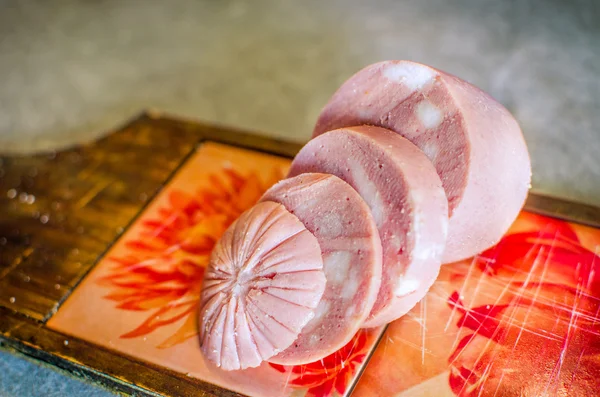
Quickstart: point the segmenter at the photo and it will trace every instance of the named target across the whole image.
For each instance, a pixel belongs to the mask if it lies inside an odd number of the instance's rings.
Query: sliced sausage
[[[302,222],[305,226],[318,240],[323,255],[323,267],[327,281],[325,292],[317,308],[315,316],[303,329],[297,340],[287,349],[269,360],[274,363],[288,365],[304,364],[321,359],[333,353],[348,343],[361,326],[368,315],[376,299],[381,281],[381,244],[375,223],[367,205],[354,189],[336,176],[310,173],[281,181],[266,192],[263,199],[281,203]]]
[[[206,272],[201,294],[200,309],[201,328],[200,333],[201,348],[206,358],[226,371],[254,367],[290,346],[297,338],[301,330],[314,316],[326,284],[320,247],[317,240],[296,217],[278,203],[264,201],[242,214],[224,234],[214,249]]]
[[[366,124],[380,126],[397,132],[422,149],[433,163],[441,179],[449,202],[450,218],[448,238],[443,262],[452,262],[472,256],[498,242],[519,213],[527,194],[531,175],[530,162],[525,142],[518,124],[505,108],[488,95],[472,85],[451,75],[427,66],[407,61],[386,61],[369,66],[360,71],[343,84],[324,108],[317,122],[313,137],[337,128]]]
[[[448,213],[447,202],[441,182],[432,164],[419,148],[392,131],[377,127],[363,126],[335,130],[316,137],[300,150],[292,164],[289,175],[293,176],[308,172],[318,172],[336,175],[352,186],[361,196],[370,208],[378,228],[383,250],[383,265],[382,282],[377,299],[364,327],[374,327],[393,321],[408,312],[426,293],[438,275],[445,244],[448,224]]]

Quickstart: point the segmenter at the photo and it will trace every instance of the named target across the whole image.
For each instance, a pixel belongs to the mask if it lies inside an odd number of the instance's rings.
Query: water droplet
[[[34,213],[33,211],[32,217],[35,219],[39,219],[40,217],[40,213],[39,211],[35,211]]]
[[[124,229],[123,227],[119,227],[116,229],[117,233],[121,234],[122,232],[123,234]]]
[[[34,195],[28,195],[26,201],[26,203],[31,205],[32,204],[35,202],[36,198]]]
[[[185,375],[188,377],[191,377],[192,376],[191,373],[187,372]]]
[[[486,309],[490,309],[490,305],[486,305]]]
[[[147,337],[143,337],[143,340],[144,342],[147,341]]]
[[[76,248],[75,248],[71,250],[71,254],[73,255],[77,255],[79,254],[79,250]]]
[[[28,194],[24,192],[21,192],[19,195],[19,201],[22,202],[26,202],[28,197]]]
[[[24,276],[23,281],[27,283],[30,282],[31,279],[30,276],[26,276],[28,275]]]
[[[61,285],[59,284],[55,284],[54,288],[57,290],[59,290],[61,287]]]
[[[0,245],[4,245],[8,242],[7,241],[6,237],[1,237],[0,240]]]
[[[139,196],[139,200],[142,201],[146,201],[148,199],[148,195],[145,193],[141,193]]]
[[[67,340],[65,340],[64,343],[65,346],[68,346],[69,345],[69,341]]]
[[[15,189],[11,189],[7,191],[7,197],[10,199],[14,199],[17,195],[17,191]]]
[[[11,304],[14,304],[16,302],[16,298],[15,297],[11,297],[9,300]]]
[[[49,219],[49,216],[47,214],[43,214],[40,218],[40,221],[43,225],[44,224],[48,223]]]
[[[82,158],[80,154],[76,152],[74,152],[69,155],[69,159],[72,163],[76,163],[80,162]]]
[[[61,203],[57,201],[54,201],[51,205],[52,209],[56,211],[60,209],[61,205]]]

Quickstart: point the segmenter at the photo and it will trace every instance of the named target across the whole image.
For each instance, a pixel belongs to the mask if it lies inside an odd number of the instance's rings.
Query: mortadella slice
[[[444,250],[448,224],[448,210],[446,197],[440,179],[431,163],[419,148],[392,131],[373,126],[359,126],[331,131],[315,138],[302,148],[292,163],[289,177],[309,172],[321,172],[335,175],[347,182],[360,194],[370,208],[378,228],[383,250],[383,266],[382,281],[376,302],[363,327],[379,326],[395,320],[411,310],[414,305],[424,297],[438,275]]]
[[[351,340],[369,314],[376,299],[381,282],[382,258],[381,243],[375,223],[367,205],[354,189],[336,176],[310,173],[281,181],[266,192],[262,199],[281,203],[302,222],[309,231],[317,238],[322,252],[324,272],[327,280],[324,294],[316,310],[315,316],[303,329],[297,340],[287,349],[269,360],[274,363],[288,365],[306,364],[323,358],[335,352]]]
[[[279,204],[266,201],[255,206],[241,215],[224,234],[213,251],[202,288],[200,304],[200,336],[201,348],[206,358],[224,370],[234,370],[255,367],[288,347],[296,340],[302,329],[314,316],[326,285],[321,251],[317,240],[296,217]]]
[[[443,263],[456,261],[475,255],[496,243],[515,219],[524,203],[530,183],[531,169],[527,148],[518,124],[507,110],[487,94],[470,84],[449,74],[421,64],[407,61],[387,61],[371,65],[358,72],[342,85],[322,111],[314,130],[313,137],[337,128],[367,124],[383,127],[394,131],[408,139],[425,152],[434,165],[441,179],[449,202],[450,218],[447,243]]]

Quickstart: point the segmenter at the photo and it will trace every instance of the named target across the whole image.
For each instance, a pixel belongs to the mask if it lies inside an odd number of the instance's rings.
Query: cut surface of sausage
[[[381,244],[375,222],[367,205],[354,189],[336,176],[316,173],[308,173],[281,181],[266,192],[262,199],[281,203],[289,211],[294,214],[317,239],[322,252],[324,270],[327,282],[324,294],[316,310],[315,316],[303,329],[297,340],[288,348],[268,361],[275,363],[287,365],[306,364],[323,358],[333,353],[348,343],[361,326],[368,315],[376,299],[381,282],[382,260]]]
[[[483,91],[456,77],[425,65],[407,61],[385,61],[368,66],[347,80],[333,96],[321,113],[313,133],[314,137],[334,129],[366,124],[393,130],[411,141],[423,151],[433,163],[442,181],[449,203],[450,217],[448,237],[443,262],[451,262],[471,257],[496,243],[508,229],[522,208],[530,186],[531,168],[527,147],[517,122],[504,107]]]
[[[214,249],[206,272],[201,294],[200,309],[200,335],[201,349],[208,360],[225,370],[234,370],[255,367],[291,345],[296,340],[302,329],[314,316],[326,285],[321,252],[317,239],[304,226],[299,219],[277,203],[265,201],[258,204],[241,215],[224,234]]]
[[[438,275],[444,250],[448,224],[448,214],[447,201],[440,179],[431,163],[419,148],[392,131],[373,126],[361,126],[335,130],[316,137],[300,150],[290,168],[289,176],[313,172],[333,174],[350,184],[361,196],[370,208],[378,228],[383,250],[383,266],[382,281],[376,302],[363,327],[371,327],[383,325],[404,315],[426,294]]]

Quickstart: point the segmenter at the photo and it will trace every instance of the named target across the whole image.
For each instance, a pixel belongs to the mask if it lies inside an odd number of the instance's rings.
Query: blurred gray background
[[[426,63],[460,76],[489,92],[513,113],[522,126],[533,159],[533,187],[540,191],[600,205],[600,0],[434,0],[374,1],[343,0],[168,1],[17,1],[0,0],[0,153],[18,153],[54,149],[96,139],[147,107],[157,108],[181,116],[247,128],[269,135],[303,142],[309,139],[317,114],[335,89],[349,76],[367,64],[387,59],[407,59]],[[17,395],[6,387],[20,377],[0,372],[0,395]],[[34,375],[26,370],[21,376],[27,380]],[[37,395],[35,389],[26,395]]]

